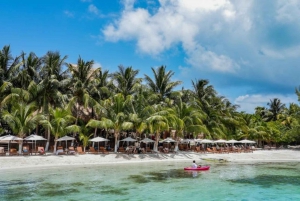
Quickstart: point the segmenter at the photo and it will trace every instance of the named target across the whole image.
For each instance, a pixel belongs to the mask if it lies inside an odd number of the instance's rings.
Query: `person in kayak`
[[[195,160],[193,160],[192,167],[193,168],[197,168],[201,167],[201,165],[197,165],[195,162]]]

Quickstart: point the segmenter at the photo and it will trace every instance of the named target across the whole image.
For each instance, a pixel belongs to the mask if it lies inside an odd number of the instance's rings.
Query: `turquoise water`
[[[300,164],[296,163],[262,164],[239,164],[204,162],[201,163],[212,166],[209,171],[197,172],[192,172],[184,171],[182,167],[191,165],[185,162],[161,162],[159,163],[141,163],[133,164],[65,167],[45,169],[3,170],[0,173],[0,200],[18,201],[37,200],[85,200],[89,201],[100,200],[161,200],[165,201],[172,200],[204,200],[208,201],[213,200],[226,200],[230,201],[237,200],[241,201],[260,200],[300,200]]]

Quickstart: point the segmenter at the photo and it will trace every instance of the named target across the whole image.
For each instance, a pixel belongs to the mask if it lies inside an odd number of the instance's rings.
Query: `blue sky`
[[[0,48],[10,44],[14,57],[23,51],[27,53],[34,51],[38,56],[42,56],[48,51],[58,51],[63,55],[68,55],[68,63],[76,63],[79,55],[85,60],[94,60],[97,66],[114,73],[119,65],[130,66],[140,70],[139,78],[145,74],[152,75],[151,68],[166,65],[167,69],[175,72],[174,80],[181,80],[185,88],[191,88],[191,80],[200,79],[208,79],[220,95],[227,97],[232,103],[240,105],[239,110],[253,113],[256,106],[265,106],[272,98],[278,98],[287,105],[292,102],[298,103],[295,88],[300,86],[299,78],[300,68],[300,1],[293,0],[154,0],[41,0],[0,0]]]

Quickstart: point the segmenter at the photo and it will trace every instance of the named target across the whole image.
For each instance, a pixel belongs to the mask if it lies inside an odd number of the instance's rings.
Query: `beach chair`
[[[30,153],[31,155],[30,150],[28,145],[24,146],[23,146],[22,150],[22,154],[25,155],[30,155]]]
[[[65,155],[66,154],[62,146],[58,146],[57,148],[56,155]]]
[[[151,149],[149,148],[151,147],[146,147],[146,153],[150,153],[148,152],[153,153]]]
[[[68,148],[68,152],[66,152],[70,155],[76,155],[76,152],[73,146],[72,146]]]
[[[46,154],[45,151],[44,147],[38,146],[37,151],[38,154],[39,152],[39,155],[45,155]]]
[[[89,153],[94,154],[98,154],[99,152],[95,150],[95,148],[93,147],[89,147]]]
[[[9,155],[11,156],[15,156],[20,154],[18,152],[15,148],[11,148],[9,151]]]
[[[100,153],[104,154],[108,154],[109,152],[104,148],[106,147],[100,147],[99,149]]]
[[[124,147],[119,147],[118,152],[122,153],[126,152],[125,151]]]
[[[6,156],[6,151],[5,153],[4,147],[0,147],[0,156]]]
[[[77,147],[76,149],[78,154],[85,154],[85,151],[84,153],[82,147]]]

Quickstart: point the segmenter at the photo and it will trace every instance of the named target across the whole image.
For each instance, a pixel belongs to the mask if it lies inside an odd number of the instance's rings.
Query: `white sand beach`
[[[40,167],[46,168],[49,167],[83,165],[98,165],[105,164],[128,163],[158,162],[171,161],[185,161],[189,162],[195,159],[200,164],[205,164],[206,161],[210,161],[236,163],[252,163],[275,162],[300,162],[300,151],[285,149],[283,150],[258,150],[251,153],[240,153],[218,154],[207,154],[191,152],[180,152],[176,154],[132,154],[128,155],[126,154],[116,154],[114,153],[104,154],[64,155],[54,155],[50,153],[43,156],[39,155],[25,156],[4,156],[0,157],[0,170],[21,168]]]

